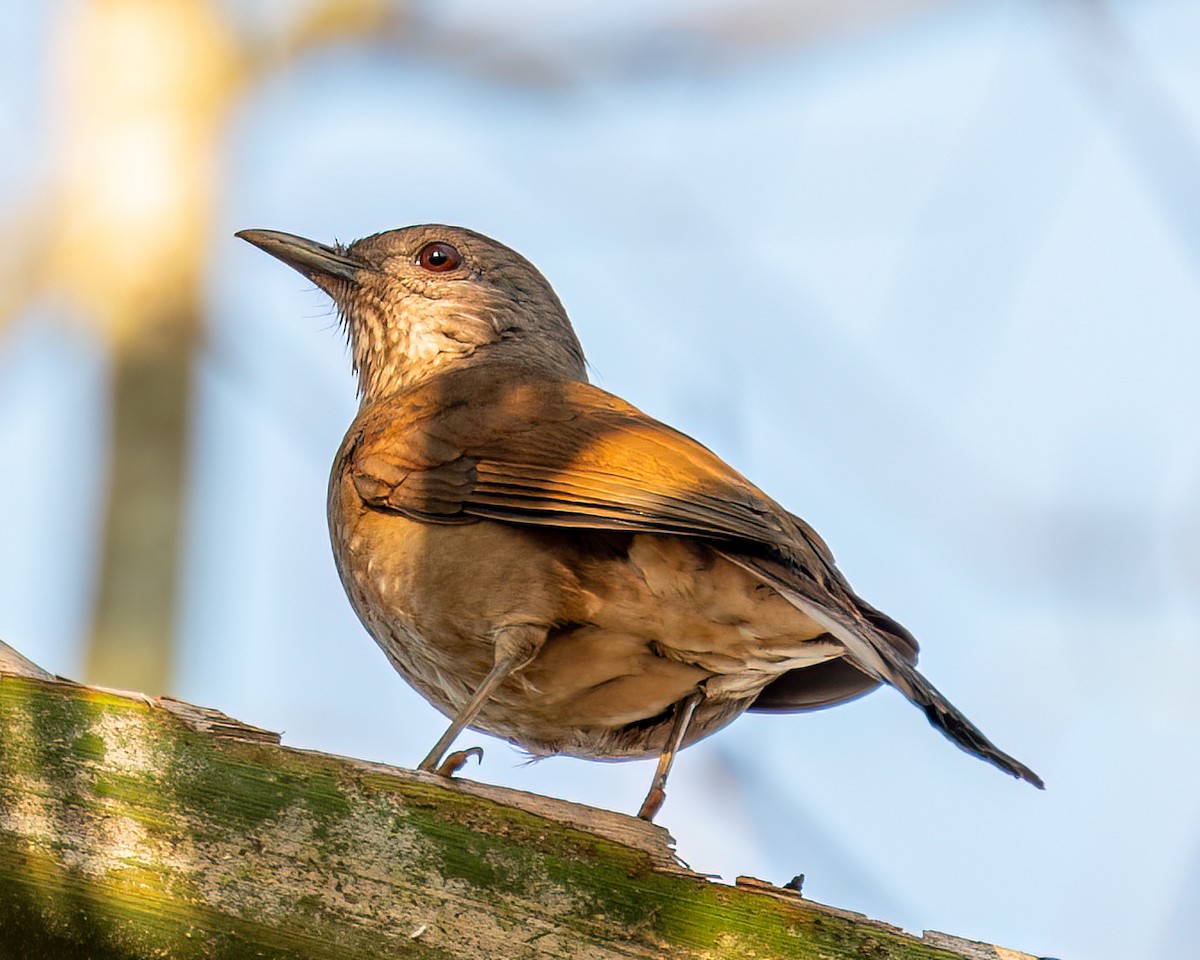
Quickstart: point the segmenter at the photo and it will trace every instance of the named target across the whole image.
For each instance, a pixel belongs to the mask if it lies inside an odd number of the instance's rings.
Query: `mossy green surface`
[[[637,957],[951,960],[952,955],[899,934],[785,898],[713,883],[698,876],[658,870],[649,853],[518,808],[329,756],[197,733],[171,714],[148,703],[66,684],[0,677],[0,957],[339,957]]]

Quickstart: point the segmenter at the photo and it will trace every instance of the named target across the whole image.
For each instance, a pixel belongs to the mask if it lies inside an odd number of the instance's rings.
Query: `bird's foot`
[[[481,764],[484,754],[483,749],[479,747],[472,747],[467,749],[455,751],[446,756],[437,768],[435,772],[439,775],[449,779],[459,772],[472,756]]]
[[[666,799],[666,794],[664,789],[656,784],[651,789],[647,795],[638,813],[638,818],[650,822],[658,812]]]

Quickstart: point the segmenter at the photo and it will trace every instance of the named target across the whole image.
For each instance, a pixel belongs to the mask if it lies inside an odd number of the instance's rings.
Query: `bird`
[[[235,234],[296,270],[331,297],[347,336],[361,402],[333,462],[328,489],[328,525],[339,578],[362,624],[403,678],[451,722],[417,769],[453,775],[467,751],[445,755],[466,727],[505,739],[534,757],[565,755],[600,760],[659,758],[639,817],[651,821],[665,800],[667,778],[678,752],[749,712],[796,713],[850,701],[884,684],[896,688],[957,746],[1042,789],[1043,782],[1031,769],[998,748],[916,669],[918,643],[904,627],[854,594],[822,537],[709,449],[588,381],[585,355],[567,314],[550,284],[530,261],[496,240],[464,227],[422,223],[332,245],[273,230],[247,229]]]

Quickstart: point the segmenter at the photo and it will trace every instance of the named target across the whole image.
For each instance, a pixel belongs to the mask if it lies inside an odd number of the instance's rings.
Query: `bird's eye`
[[[441,241],[434,241],[423,246],[417,255],[417,263],[423,268],[432,272],[446,272],[454,269],[462,263],[462,256],[458,249],[451,244]]]

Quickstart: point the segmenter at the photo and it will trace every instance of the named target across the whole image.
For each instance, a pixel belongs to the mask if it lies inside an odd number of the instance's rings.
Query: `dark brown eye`
[[[440,241],[435,241],[427,244],[420,250],[417,256],[417,262],[422,268],[434,272],[446,272],[454,269],[462,263],[462,255],[453,245]]]

